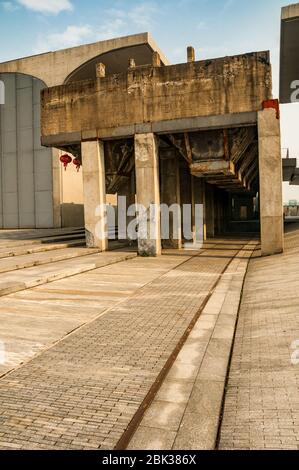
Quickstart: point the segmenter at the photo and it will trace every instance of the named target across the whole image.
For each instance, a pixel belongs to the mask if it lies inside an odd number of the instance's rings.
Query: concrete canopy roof
[[[144,65],[152,62],[149,59],[153,51],[159,52],[163,64],[169,64],[167,59],[158,47],[148,32],[119,38],[117,38],[57,51],[14,60],[0,64],[0,73],[20,73],[30,75],[42,80],[48,87],[62,85],[70,77],[78,79],[87,78],[91,78],[92,69],[96,62],[103,61],[111,72],[115,73],[123,71],[128,68],[128,58],[134,58],[139,65]],[[71,76],[75,71],[75,75]]]
[[[297,161],[296,158],[283,158],[283,181],[286,182],[291,182],[296,170]]]
[[[293,175],[292,180],[290,183],[291,186],[298,186],[299,184],[299,169],[297,169],[299,168],[295,169],[295,171]]]
[[[291,5],[282,8],[281,25],[281,46],[280,69],[280,103],[291,103],[291,95],[294,90],[291,87],[292,82],[299,80],[299,3]]]

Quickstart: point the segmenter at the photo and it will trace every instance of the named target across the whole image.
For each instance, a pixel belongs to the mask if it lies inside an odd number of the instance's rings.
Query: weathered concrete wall
[[[125,37],[108,40],[66,49],[28,57],[10,61],[0,64],[0,72],[17,72],[30,75],[40,79],[45,82],[47,86],[61,85],[71,73],[83,64],[97,56],[112,51],[116,51],[122,48],[135,46],[141,44],[148,44],[154,51],[158,51],[167,65],[168,62],[151,37],[148,33],[142,33]]]
[[[293,4],[283,7],[281,11],[281,18],[282,20],[299,17],[299,3],[295,3],[297,4]]]
[[[61,221],[62,227],[80,227],[84,226],[84,207],[83,200],[84,202],[83,187],[83,172],[82,167],[79,172],[78,172],[74,164],[69,164],[66,172],[58,159],[61,177]]]
[[[142,125],[146,123],[205,116],[225,115],[231,113],[245,113],[262,109],[262,102],[271,98],[272,88],[269,55],[266,51],[225,58],[163,67],[146,66],[128,70],[127,73],[101,78],[95,81],[85,81],[44,90],[42,98],[42,136],[55,136],[68,134],[68,139],[72,139],[71,133],[75,139],[102,138],[109,135],[114,136],[114,129],[129,126],[133,123],[141,126],[136,132],[143,132]]]

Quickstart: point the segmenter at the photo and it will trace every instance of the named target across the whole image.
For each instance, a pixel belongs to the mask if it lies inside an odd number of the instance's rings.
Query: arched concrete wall
[[[83,64],[96,57],[111,51],[133,46],[144,45],[148,46],[154,51],[158,51],[162,59],[163,63],[168,64],[167,60],[148,33],[140,33],[142,34],[133,35],[121,38],[112,39],[95,43],[52,52],[10,61],[0,64],[0,73],[9,72],[27,74],[39,78],[49,87],[63,84],[69,75]]]
[[[96,63],[102,62],[106,67],[106,74],[109,75],[121,73],[128,68],[129,60],[130,58],[134,58],[137,66],[151,64],[153,51],[148,45],[141,44],[128,47],[126,47],[106,52],[91,59],[81,65],[76,69],[66,78],[65,83],[67,83],[89,79],[96,79]]]

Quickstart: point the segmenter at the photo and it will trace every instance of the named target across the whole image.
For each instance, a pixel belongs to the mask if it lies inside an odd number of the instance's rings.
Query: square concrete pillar
[[[180,194],[182,217],[182,236],[183,244],[192,244],[195,240],[194,225],[193,223],[194,219],[193,214],[194,216],[193,209],[194,209],[192,187],[192,175],[190,174],[190,170],[188,166],[180,166]]]
[[[206,227],[207,237],[212,239],[215,235],[215,213],[214,192],[214,188],[212,185],[206,184]]]
[[[102,141],[89,141],[81,143],[83,178],[84,206],[86,241],[87,246],[99,248],[103,251],[108,250],[107,217],[105,208],[106,200],[105,176],[104,145]]]
[[[146,228],[139,233],[138,240],[138,251],[141,256],[157,256],[161,254],[160,216],[159,162],[158,151],[158,143],[154,134],[150,133],[146,134],[135,134],[135,160],[136,184],[137,204],[144,206],[144,212],[139,211],[138,218],[139,227]],[[153,210],[155,205],[156,211]]]
[[[166,213],[166,205],[169,210],[169,238],[161,240],[163,248],[182,249],[182,239],[181,224],[182,226],[181,211],[180,183],[179,162],[179,158],[175,149],[171,149],[166,151],[160,156],[161,160],[161,202],[165,207],[165,215]],[[164,208],[161,213],[164,214]],[[165,217],[165,224],[167,221]]]
[[[127,180],[119,189],[117,194],[118,196],[118,235],[120,240],[124,240],[128,239],[128,228],[130,223],[135,221],[135,216],[128,215],[128,211],[130,207],[136,205],[136,195],[135,178],[135,174],[133,171],[131,175]]]
[[[206,201],[205,186],[205,182],[203,178],[193,177],[192,178],[192,203],[193,207],[198,204],[203,206],[203,225],[204,226],[200,227],[201,232],[199,235],[199,227],[195,227],[195,223],[193,228],[195,235],[197,232],[200,239],[201,240],[205,241],[207,237],[206,224]],[[193,220],[195,220],[194,208],[193,210]],[[195,241],[197,241],[196,238],[195,236]]]
[[[282,167],[281,150],[280,127],[280,120],[278,119],[276,110],[270,108],[258,112],[259,162],[260,192],[261,245],[262,256],[283,253],[284,243],[283,210],[282,185]]]

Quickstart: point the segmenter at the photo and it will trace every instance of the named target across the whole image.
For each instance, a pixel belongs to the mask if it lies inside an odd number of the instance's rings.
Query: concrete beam
[[[141,256],[157,256],[161,254],[160,216],[160,209],[154,214],[151,210],[154,204],[158,209],[160,204],[159,169],[158,144],[157,140],[153,133],[148,134],[137,134],[135,137],[135,158],[137,204],[142,205],[145,209],[145,213],[139,213],[138,217],[139,229],[141,226],[145,227],[145,234],[139,233],[138,246],[138,251]]]
[[[222,160],[218,159],[220,160],[215,160],[199,162],[194,163],[190,165],[190,170],[192,175],[201,177],[204,176],[229,176],[234,177],[236,176],[235,167],[233,163],[234,162]]]
[[[104,251],[108,250],[107,228],[107,224],[104,204],[106,204],[105,175],[104,146],[102,141],[88,141],[81,144],[83,175],[84,207],[85,226],[86,236],[86,243],[88,247],[96,247]]]
[[[282,167],[281,150],[280,127],[280,120],[277,118],[275,109],[265,109],[258,113],[259,162],[260,190],[260,207],[261,229],[261,248],[263,256],[281,253],[284,247],[283,226],[283,209],[282,186]]]
[[[111,140],[117,138],[123,138],[132,137],[136,134],[150,133],[163,134],[199,131],[250,126],[255,126],[257,122],[257,112],[245,112],[243,113],[236,113],[198,117],[193,117],[181,119],[175,119],[143,124],[133,124],[126,126],[118,126],[113,128],[99,129],[91,129],[87,131],[64,133],[60,133],[53,135],[46,135],[42,136],[42,145],[48,147],[65,145],[67,143],[78,143],[82,139],[86,140],[90,139]]]

